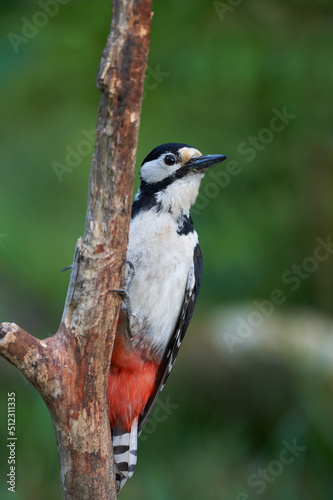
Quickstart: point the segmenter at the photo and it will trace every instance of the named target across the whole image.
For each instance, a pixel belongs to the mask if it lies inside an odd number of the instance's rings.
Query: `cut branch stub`
[[[46,353],[45,343],[32,336],[14,323],[2,323],[0,326],[0,354],[5,357],[9,361],[39,389],[40,389],[42,382],[38,367],[39,363],[47,358]]]

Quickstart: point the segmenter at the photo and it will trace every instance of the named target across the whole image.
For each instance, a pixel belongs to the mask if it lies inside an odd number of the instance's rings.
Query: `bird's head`
[[[190,208],[194,203],[198,194],[200,183],[206,171],[210,168],[226,159],[226,155],[209,155],[203,156],[200,151],[186,144],[176,143],[167,143],[153,149],[143,161],[140,172],[141,184],[134,203],[140,208],[152,208],[156,205],[156,209],[170,212],[177,216],[181,213],[188,214]]]

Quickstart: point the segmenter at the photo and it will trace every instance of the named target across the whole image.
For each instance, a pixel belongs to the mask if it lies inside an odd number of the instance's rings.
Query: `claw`
[[[114,292],[119,294],[125,307],[127,322],[127,327],[128,333],[130,337],[132,336],[131,331],[131,327],[130,327],[132,316],[133,318],[129,292],[129,288],[132,280],[135,275],[135,272],[133,264],[129,261],[126,261],[126,264],[128,264],[130,268],[129,274],[127,279],[126,280],[125,285],[125,289],[116,289],[110,290],[110,292]]]
[[[121,289],[112,289],[114,290],[110,290],[110,292],[114,292],[119,294],[125,307],[127,328],[127,332],[130,339],[133,336],[131,330],[131,322],[132,316],[133,318],[129,292],[128,294],[127,290]]]
[[[125,283],[125,287],[128,292],[128,290],[130,285],[135,275],[135,271],[134,266],[131,261],[126,261],[126,263],[130,268],[129,275]]]
[[[126,310],[128,316],[131,317],[132,315],[132,311],[131,306],[129,293],[124,289],[112,289],[114,290],[110,290],[110,292],[114,292],[119,294],[120,295],[125,306],[125,310]]]

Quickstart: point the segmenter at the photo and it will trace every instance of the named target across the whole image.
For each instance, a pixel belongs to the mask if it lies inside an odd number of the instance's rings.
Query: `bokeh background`
[[[333,279],[332,230],[333,214],[333,130],[332,126],[333,50],[333,3],[329,0],[193,0],[189,2],[155,0],[150,53],[141,120],[135,189],[138,185],[138,168],[146,153],[163,142],[187,142],[205,153],[225,153],[229,159],[206,176],[193,214],[204,257],[204,273],[198,305],[175,368],[140,441],[138,469],[121,494],[123,500],[145,499],[272,500],[333,500],[333,373]],[[41,339],[57,331],[70,275],[60,270],[71,263],[77,238],[83,234],[92,143],[99,97],[95,84],[96,71],[110,26],[110,0],[57,2],[50,15],[40,15],[42,1],[1,1],[1,58],[0,305],[1,321],[14,321]],[[0,498],[60,500],[61,494],[55,436],[48,411],[34,388],[6,361],[0,358]],[[17,432],[16,495],[7,492],[7,392],[16,391]]]

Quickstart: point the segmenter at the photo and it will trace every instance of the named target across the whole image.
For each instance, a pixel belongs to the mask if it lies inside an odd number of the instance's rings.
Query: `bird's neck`
[[[141,209],[153,209],[155,206],[157,211],[171,214],[174,219],[178,220],[183,217],[189,217],[190,208],[194,204],[198,194],[201,180],[203,176],[197,174],[178,179],[173,182],[168,182],[168,178],[157,183],[149,184],[144,181],[141,182],[140,188],[135,198],[132,214]]]

